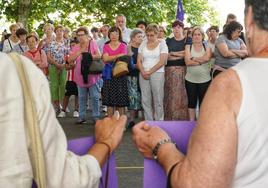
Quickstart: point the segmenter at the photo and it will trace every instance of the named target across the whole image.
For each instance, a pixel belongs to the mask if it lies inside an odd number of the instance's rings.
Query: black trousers
[[[185,84],[188,100],[188,108],[196,108],[197,104],[197,100],[199,103],[199,105],[200,107],[203,100],[203,99],[208,88],[209,87],[210,81],[203,83],[193,83],[186,80],[185,79]]]

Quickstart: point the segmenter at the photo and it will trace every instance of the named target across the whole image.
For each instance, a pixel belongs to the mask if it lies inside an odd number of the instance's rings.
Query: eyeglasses
[[[77,37],[81,37],[87,35],[85,34],[77,34]]]

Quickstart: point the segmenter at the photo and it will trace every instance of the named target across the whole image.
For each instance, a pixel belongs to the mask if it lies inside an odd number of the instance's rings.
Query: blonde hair
[[[153,33],[157,34],[159,33],[159,29],[158,25],[153,23],[154,24],[149,24],[146,28],[145,33],[151,32],[155,32]]]
[[[11,24],[9,28],[10,32],[11,30],[12,32],[13,28],[18,27],[16,28],[20,28],[18,24]]]
[[[201,31],[199,32],[203,35],[202,36],[203,41],[205,37],[205,33],[203,29],[199,26],[195,26],[192,31],[192,37],[194,33],[194,32],[198,30],[199,31]]]
[[[45,31],[45,28],[49,27],[53,30],[51,31],[54,31],[54,26],[50,23],[46,23],[43,27],[43,31]]]

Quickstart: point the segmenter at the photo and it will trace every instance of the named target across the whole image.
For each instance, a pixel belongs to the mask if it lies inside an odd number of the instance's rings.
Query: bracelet
[[[106,187],[104,188],[108,187],[109,173],[109,165],[110,167],[109,162],[109,156],[111,152],[111,148],[109,144],[103,141],[99,142],[96,143],[100,144],[103,144],[107,146],[108,148],[108,155],[106,161],[106,168],[105,172],[106,171],[103,175],[100,180],[101,185],[103,186],[101,187]],[[104,182],[104,178],[105,176],[105,180]]]
[[[168,173],[167,180],[167,186],[165,187],[169,188],[172,188],[171,181],[171,176],[173,171],[178,164],[182,162],[180,161],[179,161],[174,164],[173,165],[169,171]]]
[[[158,142],[152,151],[152,153],[153,159],[157,160],[157,154],[159,149],[161,145],[168,143],[172,143],[172,144],[176,145],[170,138],[166,138]]]

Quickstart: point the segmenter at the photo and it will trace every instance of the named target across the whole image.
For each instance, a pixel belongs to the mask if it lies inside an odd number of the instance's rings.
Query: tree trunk
[[[30,11],[31,4],[31,0],[21,0],[19,1],[18,12],[18,18],[17,22],[18,22],[22,23],[25,29],[27,29],[27,23]]]

